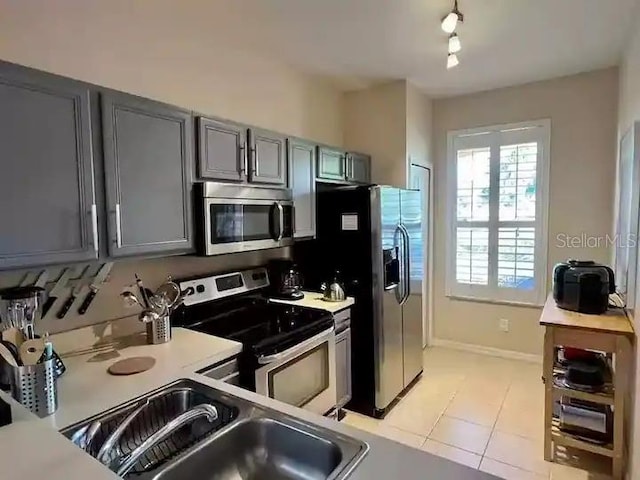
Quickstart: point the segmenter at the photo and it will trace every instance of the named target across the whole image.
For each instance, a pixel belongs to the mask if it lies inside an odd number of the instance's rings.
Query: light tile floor
[[[421,379],[382,421],[349,412],[343,421],[353,426],[410,446],[495,475],[510,480],[600,480],[610,478],[600,472],[610,471],[606,460],[594,455],[586,457],[584,453],[568,452],[565,466],[543,460],[543,420],[544,390],[541,381],[541,365],[527,362],[505,359],[444,348],[437,347],[424,350],[424,373]]]

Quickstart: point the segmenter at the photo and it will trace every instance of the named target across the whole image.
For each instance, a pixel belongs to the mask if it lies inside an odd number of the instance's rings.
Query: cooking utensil
[[[16,358],[6,344],[7,342],[2,341],[4,342],[0,342],[0,357],[2,357],[7,364],[14,367],[18,367],[18,362]]]
[[[139,320],[144,323],[148,323],[156,321],[160,318],[160,314],[154,310],[150,309],[144,309],[139,315]]]
[[[45,316],[54,304],[62,292],[64,290],[73,271],[74,270],[70,268],[65,268],[62,272],[60,276],[56,282],[47,299],[43,306],[42,313],[42,317],[46,317]]]
[[[14,345],[18,349],[25,340],[23,333],[16,327],[12,327],[2,332],[2,339]]]
[[[10,342],[5,340],[4,340],[0,342],[2,344],[8,349],[15,359],[17,363],[20,363],[19,356],[19,350],[17,346]]]
[[[38,364],[43,355],[45,348],[45,341],[41,338],[24,341],[20,348],[20,359],[23,365],[27,366],[30,365],[34,365]]]
[[[121,360],[116,362],[109,367],[107,371],[112,375],[116,375],[116,376],[137,374],[151,369],[155,365],[156,361],[153,357],[144,356],[146,357],[133,357]]]
[[[136,273],[135,275],[136,283],[139,289],[145,308],[150,308],[149,297],[141,279]]]
[[[165,314],[169,313],[170,310],[178,306],[182,300],[181,292],[179,286],[169,278],[169,279],[157,289],[153,296],[149,298],[150,304],[157,310]]]
[[[57,319],[62,319],[67,313],[73,304],[75,300],[82,290],[84,284],[84,280],[90,277],[90,266],[86,266],[84,271],[70,295],[56,315]]]
[[[93,281],[89,287],[90,291],[79,308],[78,310],[78,314],[82,315],[86,312],[108,275],[113,265],[113,262],[106,262],[100,269]]]
[[[125,291],[120,294],[120,295],[124,300],[127,307],[132,307],[136,305],[140,306],[140,307],[144,308],[141,301],[140,301],[136,295],[129,291]]]
[[[34,323],[38,314],[43,288],[34,286],[22,286],[5,289],[0,291],[0,330],[5,330],[8,328],[15,327],[19,329],[29,338],[33,338],[34,334]]]

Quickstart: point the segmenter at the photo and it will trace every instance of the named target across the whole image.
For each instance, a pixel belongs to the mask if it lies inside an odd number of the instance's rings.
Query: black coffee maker
[[[271,287],[270,290],[270,297],[285,300],[299,300],[305,297],[302,291],[303,285],[303,279],[301,275],[298,271],[295,263],[290,260],[271,260],[268,265],[268,270]]]
[[[555,301],[560,308],[590,314],[601,314],[607,311],[609,300],[609,294],[615,293],[615,285],[614,272],[610,267],[598,264],[593,261],[583,261],[570,259],[565,263],[558,264],[554,267],[553,276],[553,293]]]

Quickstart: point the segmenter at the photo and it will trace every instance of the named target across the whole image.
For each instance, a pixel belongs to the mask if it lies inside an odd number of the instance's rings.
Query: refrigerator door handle
[[[404,279],[400,278],[398,282],[394,284],[395,286],[395,294],[396,300],[398,304],[402,304],[404,296],[404,289],[405,291],[404,283]],[[394,246],[396,246],[396,241],[399,241],[400,237],[402,240],[403,245],[404,243],[404,234],[400,224],[398,224],[394,232]],[[404,252],[404,244],[403,248],[398,250]],[[391,288],[388,289],[391,290]]]
[[[408,300],[410,293],[410,237],[408,231],[404,225],[398,225],[401,231],[404,239],[403,242],[404,249],[403,254],[404,269],[403,290],[403,295],[401,303],[403,305]]]

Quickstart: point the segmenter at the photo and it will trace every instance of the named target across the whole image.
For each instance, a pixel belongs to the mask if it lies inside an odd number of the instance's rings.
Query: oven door
[[[210,255],[281,247],[293,244],[293,220],[294,216],[293,205],[292,201],[222,198],[204,198],[205,230],[205,254]]]
[[[256,392],[274,399],[323,415],[334,409],[337,401],[336,394],[335,332],[333,327],[283,352],[258,358],[258,367],[255,372]]]

